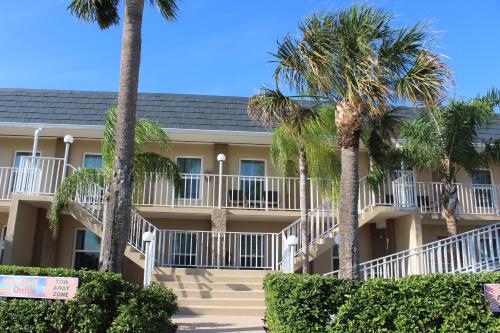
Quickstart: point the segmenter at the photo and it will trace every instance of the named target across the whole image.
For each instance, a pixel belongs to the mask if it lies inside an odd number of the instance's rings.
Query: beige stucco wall
[[[36,233],[39,208],[32,205],[24,201],[20,201],[16,196],[12,203],[8,221],[7,233],[5,243],[5,250],[2,264],[26,266],[30,266],[32,262],[33,251],[35,243],[35,235]]]
[[[233,145],[229,145],[228,150],[228,154],[225,165],[226,170],[225,174],[236,175],[240,175],[240,161],[244,159],[265,160],[266,176],[279,176],[278,172],[274,169],[271,162],[269,158],[269,148],[262,146],[251,146]]]
[[[9,167],[13,166],[15,154],[17,151],[21,151],[32,152],[33,146],[33,139],[27,138],[8,138],[4,137],[0,139],[0,167]],[[42,156],[47,157],[54,157],[56,152],[56,138],[41,138],[38,145],[38,150]]]
[[[310,268],[312,273],[317,274],[323,274],[328,273],[333,271],[332,266],[332,249],[330,248],[324,252],[313,260],[312,259]]]
[[[422,244],[422,224],[420,218],[420,214],[409,214],[395,219],[394,228],[395,226],[395,235],[396,239],[395,244],[395,248],[396,252],[402,251],[411,248],[413,248]]]
[[[98,154],[102,153],[101,152],[101,140],[89,140],[75,139],[74,143],[71,145],[70,150],[69,163],[75,167],[80,167],[83,165],[84,153]]]

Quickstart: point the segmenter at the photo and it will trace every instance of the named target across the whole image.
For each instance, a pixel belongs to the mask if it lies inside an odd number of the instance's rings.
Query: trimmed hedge
[[[9,298],[0,298],[0,332],[84,332],[92,333],[111,332],[115,333],[150,332],[167,332],[171,324],[171,317],[177,309],[176,297],[171,290],[155,285],[144,289],[123,280],[119,274],[82,270],[77,271],[68,269],[19,267],[15,266],[0,266],[0,275],[20,275],[43,276],[79,277],[79,284],[76,300],[70,301],[35,299]]]
[[[373,332],[482,332],[500,332],[500,317],[491,314],[483,293],[483,284],[488,283],[500,283],[500,273],[462,274],[414,276],[396,280],[372,279],[364,282],[345,280],[317,275],[302,275],[277,273],[266,276],[264,283],[266,295],[266,318],[269,329],[274,333],[307,333],[340,332],[344,333]]]

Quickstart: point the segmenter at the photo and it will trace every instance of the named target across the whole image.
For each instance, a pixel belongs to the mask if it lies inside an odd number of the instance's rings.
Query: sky
[[[273,84],[272,75],[275,65],[270,54],[276,50],[276,42],[289,33],[296,34],[298,23],[311,14],[320,11],[335,11],[355,2],[342,0],[181,0],[179,16],[176,22],[166,22],[154,7],[146,0],[143,27],[143,43],[139,90],[143,92],[160,92],[239,96],[249,96],[255,94],[261,86]],[[118,87],[121,35],[122,27],[118,25],[102,32],[97,25],[80,21],[65,10],[71,0],[24,0],[20,6],[16,1],[0,1],[0,87],[105,91],[117,91]],[[366,1],[360,0],[355,3],[368,3],[390,10],[395,16],[395,24],[399,26],[410,25],[422,20],[429,23],[436,37],[433,46],[436,51],[447,56],[447,61],[455,76],[451,96],[462,98],[474,97],[493,86],[500,88],[500,0],[394,0]]]

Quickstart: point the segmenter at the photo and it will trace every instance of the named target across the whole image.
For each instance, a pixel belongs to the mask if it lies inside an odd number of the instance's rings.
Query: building
[[[269,160],[269,148],[272,133],[252,122],[247,115],[247,98],[235,97],[162,94],[139,94],[138,116],[158,121],[167,132],[174,145],[168,156],[177,161],[183,173],[180,195],[176,198],[173,185],[160,177],[148,175],[139,196],[134,198],[135,207],[124,277],[141,284],[143,277],[145,242],[141,239],[144,231],[155,231],[155,278],[161,280],[161,275],[178,275],[188,272],[187,268],[225,270],[220,279],[240,279],[245,276],[261,277],[260,271],[277,270],[290,266],[290,249],[286,243],[287,235],[298,235],[299,203],[297,178],[280,177]],[[53,196],[64,176],[81,167],[99,167],[101,163],[101,143],[105,113],[109,106],[116,103],[116,93],[9,89],[0,89],[0,222],[2,245],[2,263],[18,265],[95,268],[98,260],[103,209],[102,190],[95,187],[79,195],[66,211],[57,240],[52,238],[48,226],[48,216]],[[401,272],[400,259],[390,255],[416,249],[425,244],[441,240],[447,236],[445,224],[441,217],[439,200],[440,184],[433,174],[411,170],[396,170],[377,188],[369,187],[366,178],[370,164],[366,151],[360,150],[360,222],[361,262],[370,262],[365,268],[369,276],[382,275],[379,269]],[[471,176],[462,171],[459,176],[460,221],[459,233],[497,224],[500,204],[500,167],[495,165],[486,170],[475,170]],[[335,232],[335,213],[312,181],[310,187],[310,243],[312,272],[319,273],[335,271],[338,264],[338,257],[333,236]],[[499,229],[494,229],[496,238],[478,246],[500,258],[498,247]],[[487,138],[500,136],[500,122],[482,134]],[[389,258],[393,266],[381,265],[377,258]],[[34,157],[34,132],[41,127]],[[187,279],[186,284],[197,290],[199,282]],[[72,135],[74,142],[65,142],[65,135]],[[295,258],[294,269],[300,269],[300,260]],[[64,155],[69,146],[67,161]],[[157,149],[153,143],[149,149]]]

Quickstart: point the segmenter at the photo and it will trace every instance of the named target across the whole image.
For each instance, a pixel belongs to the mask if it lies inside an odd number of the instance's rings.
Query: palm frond
[[[151,5],[156,6],[164,18],[169,21],[173,21],[177,18],[178,6],[178,0],[150,0]]]
[[[422,49],[418,57],[416,57],[412,65],[395,84],[395,90],[400,99],[404,100],[408,100],[413,103],[439,104],[446,95],[446,89],[450,82],[452,76],[448,67],[444,62],[439,55],[435,54],[429,50]]]
[[[92,184],[98,184],[104,188],[109,181],[111,174],[106,174],[103,169],[89,168],[83,168],[76,171],[71,175],[66,177],[56,192],[51,208],[49,222],[50,228],[55,235],[59,231],[60,225],[64,208],[75,198],[76,193],[79,189],[85,191],[85,186]]]
[[[113,25],[116,25],[121,21],[118,12],[118,0],[72,0],[68,7],[71,14],[87,22],[93,22],[97,21],[101,29],[106,29]]]
[[[285,95],[278,88],[274,89],[263,87],[260,93],[250,98],[248,109],[248,114],[253,121],[258,122],[268,128],[275,126],[280,123],[290,121],[291,117],[298,114],[302,108],[298,102],[292,98]]]

